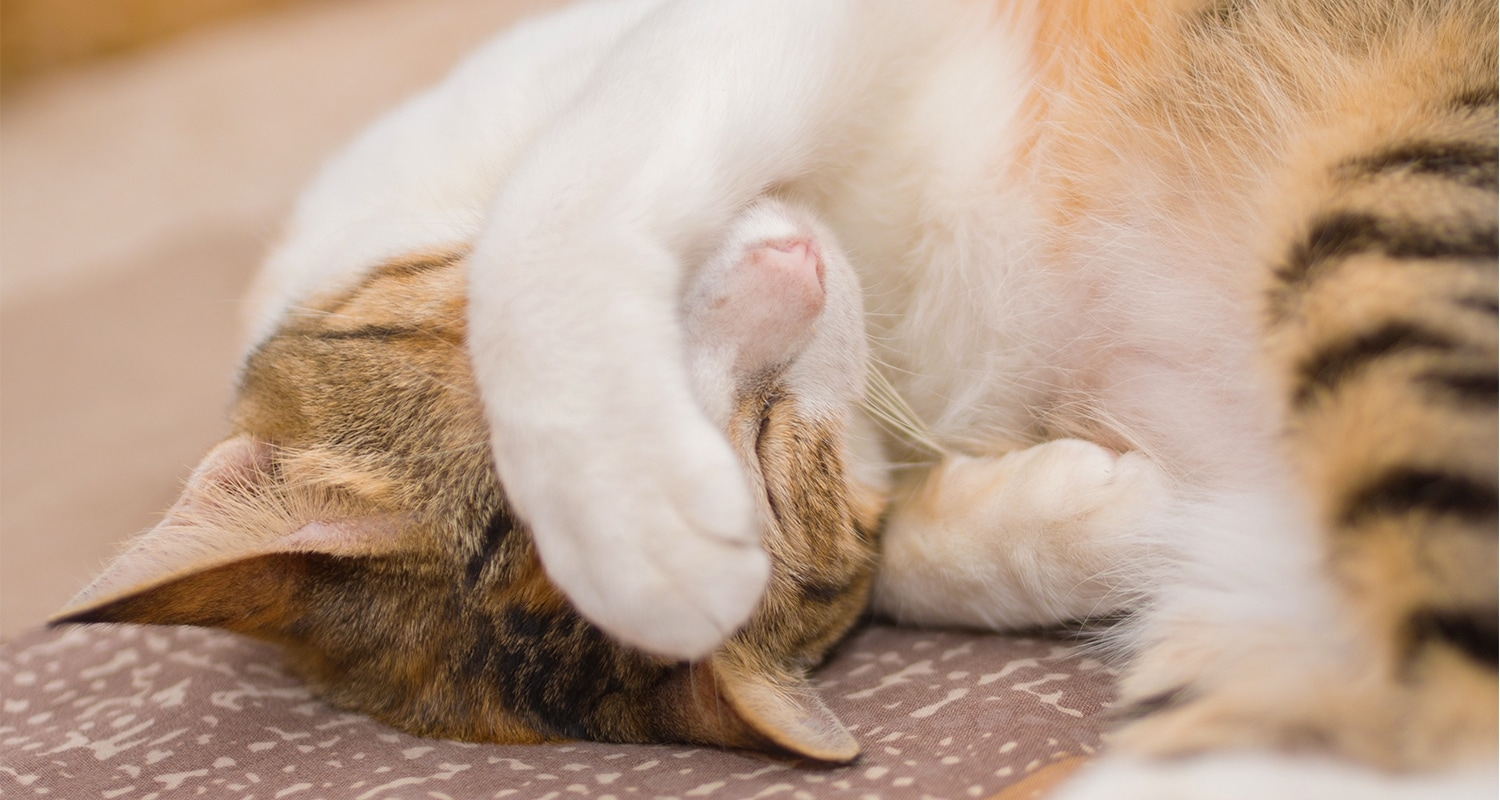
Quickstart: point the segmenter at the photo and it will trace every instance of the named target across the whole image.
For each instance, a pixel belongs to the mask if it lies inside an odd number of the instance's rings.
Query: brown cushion
[[[876,625],[857,633],[816,677],[824,698],[863,745],[863,756],[851,767],[821,768],[702,748],[584,743],[552,746],[476,745],[412,737],[320,703],[284,668],[274,647],[215,631],[131,626],[90,626],[28,633],[0,646],[0,785],[16,796],[142,798],[188,796],[275,798],[660,797],[987,797],[1059,761],[1095,752],[1114,671],[1062,642],[957,632],[912,631]]]

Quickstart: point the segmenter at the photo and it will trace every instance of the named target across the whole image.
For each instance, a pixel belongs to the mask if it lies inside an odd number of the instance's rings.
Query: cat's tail
[[[1440,741],[1494,741],[1494,708],[1476,717],[1464,703],[1494,694],[1497,647],[1497,192],[1495,10],[1491,4],[1479,34],[1463,30],[1459,13],[1438,26],[1433,49],[1396,64],[1341,98],[1361,111],[1348,125],[1313,143],[1288,194],[1297,205],[1272,274],[1267,311],[1271,364],[1281,380],[1286,439],[1325,534],[1323,558],[1355,621],[1377,644],[1390,685],[1411,696],[1412,734],[1399,761],[1430,762]]]
[[[1497,719],[1497,346],[1497,117],[1495,5],[1455,1],[1442,4],[1363,4],[1364,17],[1319,17],[1327,29],[1289,32],[1281,16],[1228,21],[1241,26],[1264,23],[1266,50],[1306,70],[1289,78],[1298,138],[1278,159],[1254,239],[1263,244],[1265,365],[1272,376],[1285,474],[1266,475],[1267,487],[1188,509],[1186,579],[1164,593],[1142,634],[1148,644],[1124,684],[1116,715],[1125,723],[1115,741],[1119,750],[1160,755],[1232,748],[1331,755],[1392,769],[1439,769],[1495,759]],[[1332,3],[1307,12],[1355,8]]]

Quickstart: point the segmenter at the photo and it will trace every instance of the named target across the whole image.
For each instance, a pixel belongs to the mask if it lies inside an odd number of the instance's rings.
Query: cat
[[[881,497],[844,470],[849,412],[863,391],[865,352],[857,281],[831,236],[806,214],[769,199],[743,212],[701,268],[683,304],[694,383],[703,411],[727,436],[750,479],[773,576],[752,620],[706,659],[690,664],[624,647],[578,616],[544,574],[526,526],[514,515],[492,465],[483,417],[467,358],[463,250],[417,254],[381,263],[353,287],[302,304],[248,357],[232,413],[232,433],[204,459],[161,524],[140,537],[58,617],[59,622],[127,622],[218,627],[275,642],[323,698],[415,734],[474,741],[529,743],[581,738],[605,741],[705,743],[831,761],[852,760],[859,746],[807,684],[806,674],[860,617],[872,585]]]
[[[754,612],[768,581],[755,504],[732,446],[696,398],[680,303],[700,264],[739,212],[768,193],[803,206],[829,226],[861,276],[876,390],[855,425],[886,419],[888,435],[850,439],[847,470],[889,498],[874,605],[899,621],[1009,629],[1134,612],[1109,640],[1133,658],[1121,689],[1113,754],[1083,776],[1070,797],[1193,795],[1264,796],[1292,786],[1336,796],[1338,786],[1485,791],[1492,786],[1496,741],[1496,10],[1492,2],[1395,0],[724,0],[584,2],[510,31],[361,136],[309,187],[261,278],[252,328],[263,340],[306,298],[358,284],[374,265],[414,252],[466,248],[468,348],[496,467],[515,514],[529,525],[544,569],[583,617],[626,644],[678,659],[710,654]]]

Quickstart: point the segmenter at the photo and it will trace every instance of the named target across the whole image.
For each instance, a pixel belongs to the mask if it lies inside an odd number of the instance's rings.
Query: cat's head
[[[492,465],[482,413],[466,355],[463,254],[415,258],[387,264],[357,287],[294,314],[248,358],[232,417],[233,433],[205,457],[160,525],[137,538],[55,621],[181,624],[223,628],[282,644],[296,667],[327,700],[417,734],[478,741],[535,742],[574,738],[637,742],[693,742],[785,752],[832,762],[853,759],[859,748],[804,678],[861,614],[870,588],[879,500],[845,471],[848,413],[861,391],[864,357],[857,284],[828,237],[807,219],[772,203],[748,211],[720,251],[699,269],[684,301],[689,363],[707,413],[720,424],[747,468],[763,521],[763,542],[774,563],[771,584],[753,619],[712,656],[691,666],[652,657],[611,641],[576,613],[546,576],[525,525],[509,507]]]

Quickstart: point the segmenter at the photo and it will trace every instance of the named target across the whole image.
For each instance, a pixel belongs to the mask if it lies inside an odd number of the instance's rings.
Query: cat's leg
[[[1087,441],[1063,438],[997,457],[949,456],[928,471],[914,487],[893,499],[884,537],[884,552],[875,595],[877,610],[902,622],[1012,629],[1106,616],[1141,598],[1143,574],[1154,540],[1152,526],[1170,506],[1169,480],[1154,463],[1139,453],[1117,454]]]
[[[847,145],[848,121],[865,116],[869,95],[898,63],[891,50],[910,46],[940,9],[842,0],[735,0],[727,3],[672,3],[646,19],[599,70],[601,78],[530,150],[495,200],[471,261],[470,348],[489,423],[498,470],[516,507],[532,526],[547,571],[585,616],[609,633],[656,653],[688,658],[706,653],[747,618],[761,594],[768,573],[744,476],[727,443],[695,399],[685,359],[679,301],[691,271],[737,211],[769,187],[808,174]]]
[[[624,34],[667,0],[592,0],[523,21],[482,46],[439,83],[387,113],[329,161],[300,197],[281,241],[258,274],[247,303],[252,346],[270,334],[311,297],[351,289],[375,265],[412,254],[451,253],[465,251],[483,228],[483,210],[528,146],[589,82],[598,66]]]

